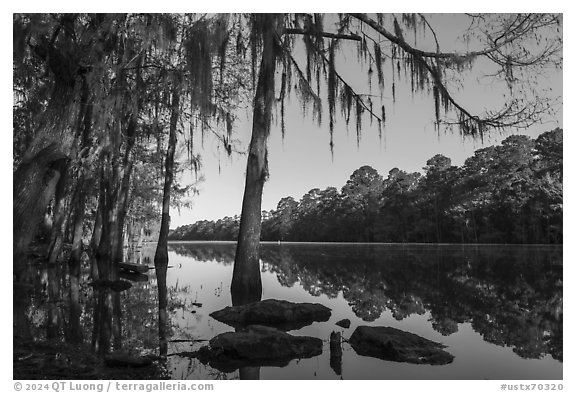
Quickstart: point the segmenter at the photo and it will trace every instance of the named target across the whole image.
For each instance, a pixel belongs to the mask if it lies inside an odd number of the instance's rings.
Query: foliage
[[[409,173],[393,168],[385,180],[372,167],[364,166],[355,171],[340,192],[332,186],[324,190],[312,189],[297,202],[291,197],[283,198],[278,204],[277,209],[267,213],[262,224],[262,240],[277,241],[389,242],[484,243],[562,243],[562,129],[557,129],[542,134],[535,140],[523,135],[513,135],[505,139],[500,146],[493,146],[477,150],[461,167],[452,166],[450,159],[442,155],[437,155],[428,160],[423,173]],[[237,240],[238,218],[227,217],[216,222],[204,221],[177,228],[171,235],[171,240]]]

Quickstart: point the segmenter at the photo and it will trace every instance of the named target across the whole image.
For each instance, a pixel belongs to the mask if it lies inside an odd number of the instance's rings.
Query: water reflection
[[[468,322],[487,342],[510,347],[521,357],[537,359],[547,354],[562,361],[562,249],[549,247],[455,246],[393,246],[371,245],[263,244],[261,254],[263,272],[273,272],[282,286],[291,287],[298,283],[313,296],[325,295],[329,298],[335,298],[341,293],[355,315],[367,322],[376,321],[386,310],[390,311],[396,320],[402,320],[413,314],[422,315],[429,311],[433,329],[445,336],[457,333],[459,324]],[[178,254],[187,256],[199,261],[216,261],[225,265],[232,264],[234,259],[234,244],[197,244],[174,244],[170,248]]]
[[[551,358],[562,361],[562,285],[562,247],[418,246],[288,244],[263,244],[261,248],[261,267],[265,298],[276,298],[299,302],[320,302],[333,309],[333,318],[327,322],[313,324],[290,334],[317,336],[325,341],[324,353],[316,358],[290,362],[285,368],[264,366],[242,367],[236,372],[222,372],[176,353],[194,350],[216,335],[233,329],[209,317],[209,313],[242,300],[231,299],[229,289],[236,246],[232,243],[174,243],[169,245],[170,267],[142,274],[120,272],[120,279],[130,281],[132,288],[121,292],[89,285],[93,280],[88,259],[83,260],[77,281],[71,279],[66,266],[30,265],[25,273],[26,280],[14,287],[13,319],[15,340],[41,340],[49,338],[84,343],[104,352],[121,350],[135,356],[150,354],[168,355],[165,365],[170,369],[172,378],[230,379],[291,378],[465,378],[461,372],[484,367],[489,363],[498,364],[499,359],[491,359],[475,367],[475,351],[459,343],[469,342],[471,330],[479,334],[486,345],[493,344],[518,359],[542,359],[543,378],[561,375],[561,363],[550,364]],[[455,364],[430,371],[424,366],[402,366],[358,356],[345,341],[359,324],[395,326],[440,341],[445,338],[456,358]],[[469,373],[470,378],[526,378],[542,364],[523,362],[513,367],[518,373],[492,371],[485,376],[477,370]],[[127,251],[125,262],[152,264],[155,247],[151,246]],[[352,319],[352,329],[340,330],[342,341],[330,340],[330,332],[340,329],[334,323],[343,317]],[[165,305],[165,313],[159,313],[159,305]],[[501,362],[509,362],[511,358],[503,355]]]

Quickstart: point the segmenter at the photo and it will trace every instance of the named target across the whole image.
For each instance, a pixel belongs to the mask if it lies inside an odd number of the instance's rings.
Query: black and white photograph
[[[214,380],[337,380],[414,381],[493,381],[490,391],[523,390],[523,381],[535,381],[551,390],[563,390],[563,164],[563,13],[265,13],[249,12],[179,13],[13,13],[12,102],[13,261],[12,270],[12,380],[79,381],[61,390],[103,391],[93,381],[162,381],[160,387],[187,380],[206,383],[198,390],[212,390]],[[37,390],[36,385],[15,383],[24,390]]]

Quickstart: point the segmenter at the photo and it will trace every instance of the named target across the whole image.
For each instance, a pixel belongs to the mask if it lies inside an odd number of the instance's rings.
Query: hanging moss
[[[212,23],[211,30],[212,28],[212,44],[213,48],[212,51],[216,52],[218,56],[220,61],[219,63],[220,83],[223,83],[223,77],[226,66],[226,51],[230,40],[228,24],[229,14],[219,14],[218,16]]]
[[[331,152],[333,152],[333,135],[334,129],[335,115],[336,97],[338,93],[338,88],[335,67],[335,43],[336,42],[332,41],[329,47],[328,68],[328,74],[327,79],[328,85],[327,90],[329,109],[329,124],[330,140]]]
[[[364,109],[361,100],[357,97],[355,101],[356,107],[356,125],[357,143],[358,147],[360,143],[362,124],[362,115],[364,111]]]
[[[198,21],[189,28],[188,34],[188,38],[185,43],[187,63],[190,73],[189,80],[191,88],[191,97],[192,103],[198,107],[201,113],[206,115],[210,113],[211,107],[211,99],[213,83],[212,78],[212,66],[211,37],[208,22],[204,21]]]
[[[349,123],[352,107],[354,96],[353,92],[348,85],[344,85],[340,90],[340,95],[341,113],[345,119],[347,126]]]
[[[374,56],[377,73],[378,81],[381,90],[383,90],[385,86],[384,85],[383,61],[382,53],[380,45],[376,42],[374,42]]]
[[[281,120],[281,128],[282,140],[284,140],[285,134],[285,105],[286,93],[287,77],[287,73],[285,69],[282,73],[281,83],[280,100],[281,108],[280,106],[281,114],[280,118]]]
[[[436,124],[440,124],[440,103],[439,90],[438,88],[435,84],[433,87],[433,93],[435,109],[435,114]]]

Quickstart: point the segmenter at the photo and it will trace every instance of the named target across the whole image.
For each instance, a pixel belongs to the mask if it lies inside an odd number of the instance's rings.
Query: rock
[[[344,328],[349,328],[351,324],[351,321],[348,319],[343,319],[335,323],[337,325]]]
[[[118,281],[113,281],[110,286],[110,287],[113,291],[118,292],[124,291],[131,288],[132,286],[133,285],[129,282],[124,280],[116,280]]]
[[[126,271],[138,273],[144,273],[148,272],[149,268],[149,266],[140,264],[129,263],[125,263],[119,262],[121,263],[118,263],[119,268],[124,270]]]
[[[327,321],[331,315],[331,310],[323,305],[315,303],[294,303],[283,300],[269,299],[238,306],[228,307],[210,314],[214,319],[234,327],[241,327],[251,325],[261,325],[272,326],[284,330],[294,330],[311,324],[316,321]]]
[[[338,376],[342,376],[342,348],[341,343],[342,341],[340,332],[332,332],[330,336],[330,366]]]
[[[291,360],[299,358],[308,358],[322,354],[322,340],[317,338],[305,336],[294,336],[272,327],[252,325],[240,331],[223,333],[211,339],[208,346],[202,347],[195,355],[205,364],[224,372],[231,372],[241,367],[256,366],[277,366],[281,367],[287,365]]]
[[[151,365],[153,362],[153,357],[146,356],[144,357],[135,357],[123,352],[117,352],[109,354],[105,358],[105,365],[108,367],[145,367]]]
[[[253,325],[241,331],[224,333],[217,336],[210,340],[209,344],[211,349],[219,353],[237,358],[259,359],[296,358],[311,357],[321,354],[322,350],[322,340],[313,337],[303,336],[294,336],[272,327]]]
[[[131,288],[132,284],[127,281],[121,280],[112,281],[107,279],[98,279],[88,284],[88,285],[92,286],[96,289],[106,289],[108,288],[116,292],[121,292]]]
[[[124,279],[127,280],[135,282],[147,282],[149,278],[148,275],[139,273],[129,272],[121,270],[120,269],[119,276],[119,277]]]
[[[444,350],[445,346],[439,343],[424,338],[414,334],[390,327],[380,327],[358,326],[348,341],[353,348],[359,355],[379,358],[385,360],[418,364],[422,364],[441,365],[451,363],[455,357]]]

